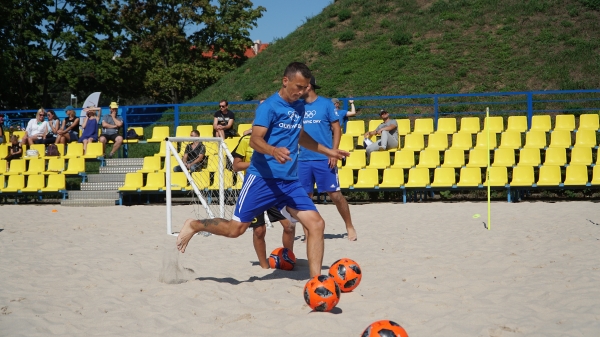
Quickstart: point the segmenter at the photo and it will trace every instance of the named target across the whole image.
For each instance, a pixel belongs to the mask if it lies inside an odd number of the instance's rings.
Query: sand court
[[[334,205],[317,205],[327,224],[325,246],[324,269],[339,258],[347,257],[358,261],[363,271],[362,282],[354,292],[342,294],[338,307],[329,313],[312,312],[303,300],[302,290],[308,278],[305,245],[296,239],[294,252],[298,260],[295,271],[262,270],[257,264],[250,231],[237,239],[195,236],[184,254],[175,253],[175,237],[166,235],[165,206],[147,206],[92,208],[72,208],[53,205],[0,205],[0,336],[98,335],[115,336],[318,336],[357,336],[373,321],[389,318],[402,325],[411,336],[597,336],[600,331],[600,226],[600,208],[597,203],[579,201],[554,203],[492,203],[492,231],[483,228],[487,218],[485,203],[443,203],[350,205],[358,236],[357,243],[342,238],[346,228]],[[173,219],[176,229],[194,213],[190,206],[173,206]],[[266,231],[267,251],[281,246],[281,226]]]

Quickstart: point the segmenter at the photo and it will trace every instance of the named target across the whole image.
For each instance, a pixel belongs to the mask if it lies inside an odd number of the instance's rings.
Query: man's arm
[[[321,144],[316,142],[311,136],[302,130],[301,129],[300,137],[299,141],[300,145],[314,152],[320,153],[332,158],[341,159],[350,156],[349,152],[337,149],[330,149],[325,146]]]
[[[123,121],[115,116],[113,116],[113,121],[115,124],[114,128],[118,128],[122,126],[123,125]]]
[[[213,124],[213,128],[214,130],[218,130],[220,129],[220,125],[218,123],[218,118],[216,117],[214,117]]]
[[[284,147],[280,147],[278,148],[270,145],[264,140],[264,136],[265,136],[268,130],[265,126],[258,126],[256,125],[252,127],[252,132],[250,140],[250,145],[254,150],[266,155],[270,155],[274,157],[278,162],[282,164],[292,159],[289,156],[290,153],[288,149]]]
[[[243,171],[248,169],[247,168],[250,166],[250,162],[246,162],[242,160],[244,159],[238,157],[234,157],[233,168],[234,171],[237,172]]]
[[[348,117],[352,117],[356,115],[356,111],[354,103],[354,100],[349,100],[350,108],[347,113],[346,116]]]
[[[331,125],[333,135],[333,139],[332,146],[333,144],[333,149],[334,149],[338,150],[342,132],[341,131],[341,127],[338,119],[337,121],[332,122]],[[331,169],[337,165],[337,158],[330,158],[329,161],[329,165]]]
[[[396,124],[393,124],[383,127],[376,131],[377,134],[381,134],[382,131],[391,131],[397,128],[397,126]]]
[[[231,111],[228,115],[229,115],[229,120],[226,126],[223,126],[223,129],[227,130],[232,128],[234,123],[234,115]]]

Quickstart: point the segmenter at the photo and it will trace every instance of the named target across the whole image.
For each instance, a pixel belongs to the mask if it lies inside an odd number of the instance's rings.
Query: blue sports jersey
[[[342,130],[342,134],[346,132],[346,127],[348,120],[349,120],[347,116],[348,110],[338,110],[336,111],[339,118],[340,125]]]
[[[329,148],[333,148],[333,135],[331,125],[333,122],[338,121],[338,115],[336,114],[334,105],[330,100],[319,96],[313,103],[305,103],[305,110],[303,124],[304,131],[312,137],[317,142]],[[303,147],[300,147],[299,161],[320,160],[328,160],[327,156],[307,149]]]
[[[277,147],[286,147],[290,152],[291,161],[281,164],[271,155],[267,155],[254,151],[247,173],[251,174],[264,178],[277,178],[287,180],[297,180],[297,163],[299,138],[302,127],[302,121],[305,109],[304,102],[299,100],[293,103],[289,103],[280,97],[277,92],[262,103],[258,107],[253,125],[266,127],[268,129],[264,138],[268,144]]]

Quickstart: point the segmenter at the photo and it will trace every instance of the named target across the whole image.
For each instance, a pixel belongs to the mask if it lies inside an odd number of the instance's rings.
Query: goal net
[[[172,228],[172,200],[173,196],[191,197],[190,206],[190,211],[196,219],[219,218],[231,219],[237,199],[243,183],[243,173],[232,171],[233,158],[231,153],[237,144],[237,139],[228,139],[201,137],[169,137],[166,141],[166,156],[165,160],[166,182],[167,231],[168,235],[177,235]],[[205,147],[205,158],[198,167],[192,172],[187,168],[184,159],[186,146],[191,143],[194,147],[197,140]],[[180,168],[179,172],[175,171],[176,166]],[[207,236],[209,233],[200,233]]]

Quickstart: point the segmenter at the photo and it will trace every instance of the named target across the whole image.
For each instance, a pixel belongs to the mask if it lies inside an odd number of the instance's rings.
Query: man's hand
[[[329,168],[333,168],[337,166],[337,163],[338,159],[336,158],[329,158]]]
[[[370,136],[370,131],[369,131],[364,134],[364,138],[369,138]]]
[[[272,153],[272,156],[281,164],[285,164],[287,161],[291,161],[291,158],[289,156],[290,152],[287,148],[283,147],[275,147]]]
[[[329,149],[328,153],[326,154],[329,158],[330,156],[330,162],[331,164],[331,159],[335,159],[337,163],[337,160],[345,158],[350,156],[350,152],[338,149]]]

